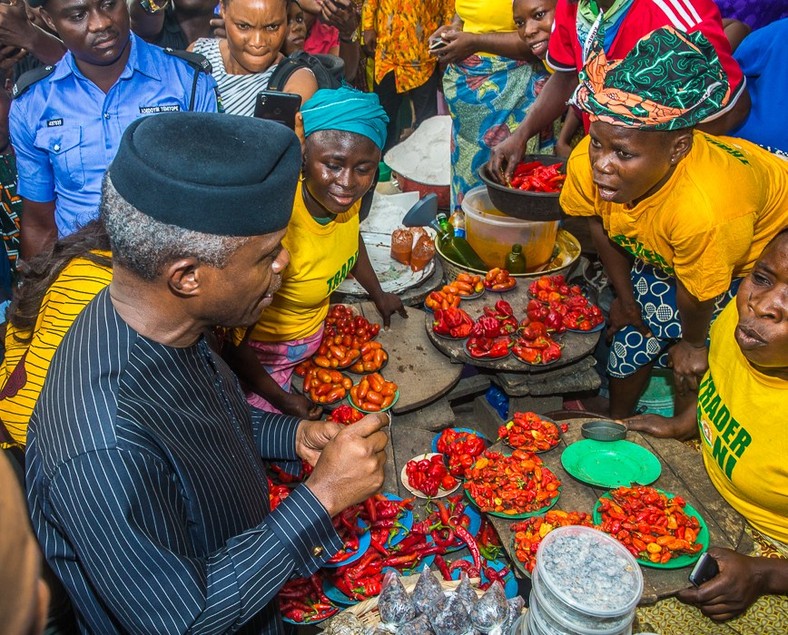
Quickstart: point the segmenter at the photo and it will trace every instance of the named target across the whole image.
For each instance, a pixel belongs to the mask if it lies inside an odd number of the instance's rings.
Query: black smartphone
[[[716,560],[708,553],[703,553],[698,561],[689,575],[689,581],[694,585],[698,587],[715,577],[719,572],[719,568]]]
[[[295,116],[300,108],[301,102],[301,96],[297,94],[274,91],[260,91],[257,96],[254,113],[254,117],[275,121],[287,126],[293,130],[295,127]]]

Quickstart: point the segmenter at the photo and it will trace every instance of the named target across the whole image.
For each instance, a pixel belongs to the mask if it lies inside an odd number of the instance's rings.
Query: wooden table
[[[679,441],[658,439],[631,430],[626,439],[642,446],[656,455],[662,465],[662,473],[653,486],[684,497],[701,515],[708,525],[712,546],[726,547],[744,553],[750,553],[754,543],[745,532],[745,520],[723,500],[708,478],[700,453],[688,445]],[[562,492],[555,509],[591,512],[596,501],[607,490],[589,486],[571,477],[563,468],[560,460],[562,451],[571,443],[581,440],[580,427],[584,420],[568,420],[569,430],[563,435],[559,446],[540,456],[548,467],[558,476],[562,483]],[[644,581],[644,591],[641,604],[651,604],[690,585],[687,580],[690,568],[668,570],[643,567]],[[490,518],[512,559],[513,536],[510,528],[514,521],[495,517]]]

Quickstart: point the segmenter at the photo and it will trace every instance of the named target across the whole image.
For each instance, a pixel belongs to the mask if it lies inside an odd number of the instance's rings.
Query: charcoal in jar
[[[442,588],[440,583],[428,566],[424,566],[412,594],[412,601],[418,613],[424,613],[429,606],[436,604],[443,596]]]
[[[413,604],[397,574],[393,572],[386,573],[383,583],[383,587],[379,597],[378,605],[381,621],[385,624],[389,624],[397,626],[401,625],[413,619],[416,615],[416,611]]]
[[[428,613],[431,624],[436,635],[465,635],[472,627],[470,616],[462,601],[455,592],[447,596],[441,607],[438,611]]]
[[[397,630],[398,635],[433,635],[434,633],[431,627],[428,617],[425,615],[421,615],[405,624],[398,627]]]
[[[466,573],[462,570],[461,574],[460,583],[456,589],[454,594],[458,595],[469,614],[477,600],[477,595],[470,583],[470,581]]]
[[[505,622],[507,618],[509,610],[505,593],[502,585],[499,581],[495,581],[476,602],[470,614],[473,625],[484,633],[488,633],[496,628],[500,628]]]

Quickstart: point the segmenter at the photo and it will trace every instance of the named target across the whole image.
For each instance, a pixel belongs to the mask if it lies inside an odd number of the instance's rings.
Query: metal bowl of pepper
[[[546,155],[525,155],[522,162],[515,168],[515,172],[510,184],[502,184],[493,179],[485,164],[480,168],[478,174],[487,187],[490,200],[499,211],[510,216],[529,221],[553,221],[563,219],[564,215],[559,204],[560,188],[565,177],[565,158]],[[529,186],[532,189],[521,189]]]

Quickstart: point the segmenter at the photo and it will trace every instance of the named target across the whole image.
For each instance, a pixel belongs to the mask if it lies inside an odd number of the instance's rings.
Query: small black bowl
[[[627,429],[624,424],[609,420],[600,419],[584,422],[581,426],[581,433],[584,438],[600,441],[615,441],[624,439],[627,434]]]
[[[479,168],[478,174],[487,187],[488,194],[493,205],[501,212],[507,215],[524,220],[533,221],[553,221],[563,219],[564,215],[559,204],[559,193],[530,192],[522,190],[499,183],[493,179],[486,164]],[[524,155],[523,162],[538,161],[545,165],[567,162],[565,158],[548,155]],[[565,166],[560,170],[564,171]]]

